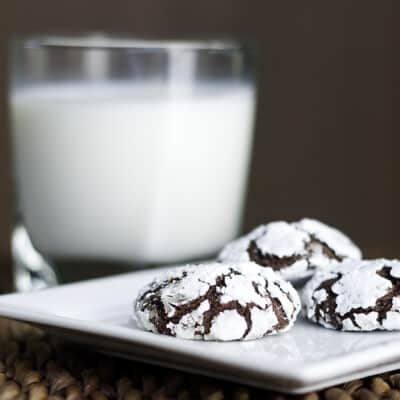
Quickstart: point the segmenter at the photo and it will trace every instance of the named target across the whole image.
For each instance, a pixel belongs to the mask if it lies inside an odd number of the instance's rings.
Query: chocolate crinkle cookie
[[[297,222],[290,223],[282,221],[278,221],[259,226],[246,235],[226,245],[218,256],[218,260],[222,262],[239,262],[252,261],[260,265],[269,267],[278,272],[282,277],[291,281],[299,281],[312,275],[317,267],[329,269],[346,258],[361,259],[361,251],[346,235],[334,228],[313,219],[303,219]]]
[[[139,326],[149,331],[186,339],[229,341],[234,340],[251,340],[288,330],[294,323],[300,309],[299,296],[291,284],[281,279],[269,268],[262,268],[255,264],[249,262],[237,265],[215,263],[185,266],[171,270],[161,275],[140,291],[134,306],[134,316]]]
[[[400,330],[400,262],[396,260],[377,259],[379,260],[352,261],[348,260],[340,264],[330,271],[319,270],[305,286],[302,293],[303,307],[307,318],[328,328],[349,331]]]

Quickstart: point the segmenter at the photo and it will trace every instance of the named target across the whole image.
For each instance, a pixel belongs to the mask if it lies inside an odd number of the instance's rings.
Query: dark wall
[[[229,36],[251,40],[258,45],[260,57],[260,85],[256,140],[245,225],[246,229],[260,222],[278,218],[291,219],[307,216],[315,216],[345,229],[372,254],[385,250],[389,256],[395,254],[400,237],[398,227],[400,220],[398,179],[400,175],[400,161],[397,155],[398,99],[399,79],[398,44],[400,15],[395,1],[249,1],[205,0],[199,1],[151,0],[43,1],[1,0],[0,8],[0,260],[6,260],[8,232],[12,208],[5,101],[6,57],[6,41],[14,33],[102,31],[153,37],[171,37],[175,38]]]

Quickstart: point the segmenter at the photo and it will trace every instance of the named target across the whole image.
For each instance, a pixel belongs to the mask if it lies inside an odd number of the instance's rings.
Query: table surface
[[[64,399],[73,400],[89,399],[96,400],[114,399],[119,400],[166,400],[170,399],[187,400],[191,399],[210,400],[221,400],[231,398],[235,400],[265,399],[282,400],[296,397],[252,388],[223,381],[179,372],[169,369],[152,366],[101,355],[81,346],[60,340],[28,325],[0,318],[0,400],[60,400]],[[393,372],[351,382],[338,386],[300,396],[308,400],[376,400],[380,399],[400,400],[400,372]],[[11,291],[11,264],[9,259],[0,258],[0,292]],[[380,252],[370,251],[368,255],[380,256]]]
[[[228,399],[239,400],[262,399],[282,400],[300,397],[309,400],[325,399],[330,400],[376,400],[381,399],[400,400],[400,373],[393,372],[360,380],[356,380],[333,388],[300,396],[292,396],[256,389],[219,380],[179,372],[169,369],[152,366],[98,354],[84,347],[61,340],[31,326],[17,322],[0,319],[0,400],[60,400],[64,399],[73,400],[89,399],[96,400],[114,399],[119,400],[166,400],[170,399],[185,400],[195,399],[206,400],[219,400]]]

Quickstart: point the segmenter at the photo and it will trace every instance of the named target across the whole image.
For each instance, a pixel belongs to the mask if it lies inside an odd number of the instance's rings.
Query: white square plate
[[[183,340],[141,331],[131,319],[132,303],[139,289],[151,280],[159,270],[147,270],[114,277],[94,280],[31,293],[0,296],[0,316],[25,321],[39,325],[54,333],[82,343],[88,344],[101,351],[133,359],[206,375],[223,378],[264,388],[293,393],[302,393],[373,374],[400,368],[400,333],[379,332],[375,333],[343,333],[326,329],[299,319],[294,328],[287,333],[254,341],[221,343]]]

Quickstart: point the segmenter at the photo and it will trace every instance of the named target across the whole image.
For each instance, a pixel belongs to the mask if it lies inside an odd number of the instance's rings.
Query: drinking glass
[[[173,264],[213,257],[222,246],[238,234],[245,197],[252,142],[254,113],[256,100],[253,50],[233,41],[158,41],[111,37],[95,35],[82,37],[39,36],[16,40],[12,45],[9,93],[9,105],[12,135],[16,203],[12,247],[16,290],[24,291],[55,285],[59,283],[157,265]]]

